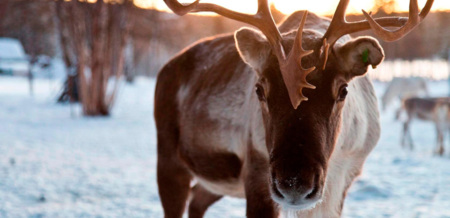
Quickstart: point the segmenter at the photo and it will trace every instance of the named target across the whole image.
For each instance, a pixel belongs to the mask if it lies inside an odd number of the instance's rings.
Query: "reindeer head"
[[[348,84],[354,78],[365,74],[369,65],[376,66],[384,59],[384,52],[376,39],[369,37],[361,37],[342,43],[335,43],[339,38],[346,34],[372,28],[383,40],[392,41],[401,38],[417,26],[430,10],[433,0],[429,0],[419,16],[418,11],[417,0],[411,0],[409,19],[396,17],[373,19],[364,11],[367,20],[351,23],[345,22],[345,12],[349,0],[341,0],[329,27],[324,35],[316,31],[304,29],[307,12],[305,12],[297,31],[281,34],[273,20],[266,0],[259,0],[258,11],[254,16],[234,12],[216,5],[196,2],[188,5],[182,5],[175,1],[165,0],[167,5],[175,12],[181,15],[191,11],[212,11],[227,17],[254,25],[262,32],[245,27],[235,33],[236,46],[243,61],[252,67],[257,75],[258,81],[255,85],[255,92],[260,102],[266,133],[266,144],[270,157],[270,175],[268,179],[273,200],[283,206],[296,209],[304,209],[312,207],[322,198],[329,160],[335,146],[340,129],[342,112],[347,94],[353,90]],[[392,32],[380,26],[403,26]]]
[[[343,44],[336,44],[330,53],[325,69],[318,67],[306,77],[307,81],[315,87],[315,89],[304,89],[303,94],[308,100],[302,102],[299,107],[294,108],[283,80],[278,60],[272,53],[267,41],[261,33],[246,28],[235,32],[236,43],[242,58],[248,64],[257,72],[259,80],[256,85],[256,93],[261,105],[266,132],[266,145],[270,155],[271,176],[270,181],[273,198],[276,202],[286,206],[301,209],[312,206],[321,198],[327,171],[327,164],[336,142],[340,127],[342,110],[349,89],[348,84],[354,77],[364,75],[369,65],[377,66],[384,57],[383,50],[375,39],[367,37],[358,38]],[[317,51],[321,48],[323,35],[315,31],[304,30],[302,43],[305,48]],[[302,66],[313,67],[321,64],[319,52],[314,53],[302,59]],[[283,34],[283,46],[289,50],[295,43],[295,32]]]

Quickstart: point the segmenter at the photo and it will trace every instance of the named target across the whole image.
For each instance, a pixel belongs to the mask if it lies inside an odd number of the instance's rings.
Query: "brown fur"
[[[187,150],[184,152],[180,152],[180,157],[186,164],[191,171],[197,175],[209,180],[223,180],[236,179],[239,177],[241,169],[241,161],[235,154],[222,152],[214,152],[206,150],[197,150],[193,151],[191,150]]]
[[[266,158],[254,149],[249,141],[250,145],[248,147],[248,159],[247,170],[248,174],[246,175],[245,184],[245,190],[247,198],[247,217],[276,217],[278,213],[278,209],[276,205],[270,197],[270,191],[267,185],[267,177],[269,166]]]
[[[199,218],[203,217],[204,214],[209,206],[211,205],[222,198],[222,196],[218,195],[216,195],[208,191],[200,185],[198,183],[196,186],[192,188],[192,195],[193,195],[192,199],[189,204],[189,217],[192,218]]]
[[[176,106],[175,102],[167,99],[162,100],[160,85],[157,85],[155,96],[155,109],[154,114],[159,118],[155,120],[158,131],[157,137],[158,143],[158,147],[157,178],[158,184],[166,184],[159,186],[159,194],[163,205],[172,205],[171,209],[165,206],[164,210],[165,216],[169,218],[181,217],[184,211],[185,203],[189,193],[189,184],[192,177],[183,163],[179,159],[176,151],[177,151],[179,143],[179,135]],[[177,83],[180,83],[181,78],[179,77],[180,80],[173,80],[165,75],[161,74],[159,78],[162,82],[169,79],[171,80],[170,84],[165,83],[164,94],[175,94],[177,89],[176,88]],[[169,67],[170,70],[176,71],[177,65]]]

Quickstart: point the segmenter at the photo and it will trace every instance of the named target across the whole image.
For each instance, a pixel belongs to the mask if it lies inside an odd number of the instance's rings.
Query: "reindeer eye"
[[[341,101],[345,100],[345,99],[348,93],[347,85],[345,85],[341,87],[339,92],[338,99],[336,100]]]
[[[259,84],[257,84],[256,87],[256,93],[258,97],[259,100],[261,101],[265,101],[266,99],[264,92],[264,91],[263,87]]]

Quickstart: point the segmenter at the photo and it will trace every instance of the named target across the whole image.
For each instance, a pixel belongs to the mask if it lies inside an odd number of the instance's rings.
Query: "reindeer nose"
[[[285,199],[289,200],[289,199],[294,201],[296,200],[300,200],[314,197],[314,196],[317,192],[317,188],[314,182],[315,181],[302,181],[302,182],[296,177],[292,177],[284,179],[280,181],[277,180],[276,185],[276,187],[280,193]],[[311,180],[315,180],[313,177]]]
[[[296,207],[296,206],[309,205],[318,201],[321,197],[322,192],[322,188],[320,182],[320,174],[316,174],[316,175],[308,177],[304,177],[294,176],[284,177],[276,176],[273,180],[272,188],[275,195],[288,205]]]

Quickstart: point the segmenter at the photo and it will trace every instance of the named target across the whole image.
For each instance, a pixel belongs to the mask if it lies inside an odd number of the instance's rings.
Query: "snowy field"
[[[123,83],[111,118],[87,118],[80,116],[80,107],[74,106],[54,104],[60,87],[59,82],[42,78],[36,80],[34,97],[29,95],[27,81],[23,78],[0,77],[0,217],[146,217],[163,217],[162,210],[157,192],[156,177],[156,137],[153,119],[153,93],[155,80],[140,79],[133,85]],[[450,217],[450,140],[446,139],[447,147],[445,157],[438,157],[432,154],[435,144],[435,131],[432,124],[418,121],[411,125],[416,148],[413,152],[401,149],[400,143],[401,123],[394,121],[395,104],[381,117],[382,131],[380,142],[368,158],[362,176],[354,183],[345,202],[344,217]],[[245,201],[240,199],[224,198],[208,210],[207,217],[243,217],[245,213]],[[429,82],[432,95],[443,95],[449,93],[447,82]],[[377,94],[383,93],[386,84],[376,83]]]

